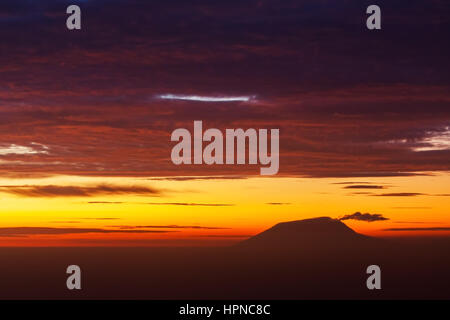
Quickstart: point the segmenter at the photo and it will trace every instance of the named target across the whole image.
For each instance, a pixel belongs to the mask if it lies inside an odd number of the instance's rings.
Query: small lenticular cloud
[[[341,221],[346,220],[356,220],[369,222],[390,220],[380,214],[375,214],[365,213],[355,212],[355,213],[347,215],[338,219]]]
[[[159,100],[160,99],[169,100],[181,100],[190,101],[211,102],[247,102],[254,99],[256,97],[254,96],[209,96],[187,95],[165,94],[163,95],[158,95]]]

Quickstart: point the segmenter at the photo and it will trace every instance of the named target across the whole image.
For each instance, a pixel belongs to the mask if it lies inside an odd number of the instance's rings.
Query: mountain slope
[[[340,221],[329,217],[321,217],[317,218],[279,223],[267,230],[238,244],[239,247],[268,249],[311,250],[336,249],[346,249],[355,248],[372,244],[378,240],[361,234],[357,233]]]

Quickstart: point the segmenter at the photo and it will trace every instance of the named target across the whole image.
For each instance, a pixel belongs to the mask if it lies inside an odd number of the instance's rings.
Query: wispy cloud
[[[2,192],[24,197],[88,197],[102,195],[112,195],[129,194],[153,196],[158,196],[161,194],[161,190],[145,186],[124,186],[100,184],[102,185],[90,186],[73,186],[51,185],[26,185],[16,186],[12,185],[8,186],[0,186],[0,192]]]
[[[162,177],[157,177],[149,178],[146,180],[167,181],[188,181],[207,180],[235,180],[248,179],[248,176],[226,175],[221,175],[217,176],[213,175],[214,176],[184,176]]]
[[[69,220],[63,220],[59,221],[50,221],[50,223],[57,223],[72,224],[81,223],[81,221]]]
[[[375,194],[372,196],[389,197],[410,197],[427,195],[428,194],[421,193],[403,192],[399,193],[391,193]]]
[[[247,102],[251,100],[255,99],[255,96],[210,96],[190,95],[168,94],[163,94],[156,96],[160,99],[167,100],[183,100],[187,101],[210,102]]]
[[[121,220],[121,218],[105,217],[89,217],[85,218],[74,218],[74,220],[66,220],[50,221],[53,223],[81,223],[83,219],[84,220],[91,220],[102,221]]]
[[[265,204],[269,205],[291,205],[291,203],[277,202],[270,202]]]
[[[419,221],[393,221],[393,223],[398,224],[424,224],[427,222]]]
[[[248,238],[254,236],[252,235],[237,235],[233,234],[227,235],[221,234],[215,235],[217,234],[212,234],[208,235],[195,235],[195,237],[199,237],[216,238]]]
[[[48,150],[49,148],[47,146],[35,143],[31,143],[34,145],[39,146],[39,148],[34,148],[32,147],[13,144],[0,146],[0,155],[25,155],[44,154],[48,154]]]
[[[331,184],[344,185],[362,184],[371,184],[371,182],[363,182],[365,181],[361,182],[362,181],[355,182],[348,181],[344,182],[336,182]]]
[[[101,221],[114,220],[120,220],[120,218],[106,217],[95,217],[91,218],[90,217],[86,218],[79,218],[77,219],[84,220],[97,220]]]
[[[450,227],[411,227],[407,228],[391,228],[383,229],[383,231],[450,231]]]
[[[413,150],[417,152],[424,151],[450,150],[450,128],[448,125],[443,131],[435,132],[427,132],[427,134],[424,138],[419,141],[420,146],[414,147]]]
[[[423,196],[427,196],[442,197],[446,197],[450,196],[450,194],[436,194],[418,193],[386,193],[382,194],[374,194],[371,196],[375,196],[394,197],[404,197]]]
[[[377,185],[347,185],[349,186],[345,186],[344,189],[383,189],[387,188],[385,186]]]
[[[175,206],[195,206],[216,207],[222,207],[235,206],[235,204],[217,203],[200,203],[178,202],[131,202],[111,201],[89,201],[85,203],[92,204],[129,204],[150,205],[154,205]]]
[[[216,207],[222,207],[235,206],[235,204],[231,204],[215,203],[197,203],[177,202],[169,202],[161,203],[153,202],[145,203],[145,204],[152,205],[163,205],[182,206],[197,206]]]
[[[348,195],[373,195],[373,193],[371,192],[353,192]]]
[[[173,232],[175,231],[155,230],[115,230],[99,228],[64,228],[42,227],[7,227],[5,228],[0,228],[0,237],[18,236],[39,235],[50,235],[73,234],[98,233],[160,233]]]
[[[365,213],[355,212],[355,213],[348,215],[343,216],[345,217],[340,218],[338,219],[342,221],[345,220],[354,220],[370,222],[379,221],[383,221],[388,220],[390,219],[385,217],[380,214],[375,214]]]
[[[118,228],[122,230],[144,229],[195,229],[216,230],[220,230],[229,229],[231,228],[221,227],[215,227],[201,226],[195,225],[191,226],[187,225],[144,225],[132,226],[123,225],[119,226],[108,226]]]
[[[433,207],[421,206],[396,206],[391,208],[395,209],[430,209]]]
[[[91,204],[122,204],[125,202],[117,201],[89,201],[86,203]]]

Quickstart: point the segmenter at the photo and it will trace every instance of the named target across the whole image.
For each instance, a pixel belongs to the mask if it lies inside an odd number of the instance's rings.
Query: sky
[[[448,39],[450,4],[446,1],[412,0],[407,4],[382,0],[376,2],[382,8],[382,30],[370,31],[365,27],[365,10],[372,1],[205,1],[155,1],[121,0],[49,1],[2,0],[0,10],[0,246],[69,245],[227,245],[255,234],[279,222],[321,216],[339,218],[358,232],[379,236],[438,235],[450,234],[450,104],[449,44]],[[174,144],[169,137],[177,127],[193,130],[193,121],[202,119],[204,128],[280,128],[280,170],[275,177],[259,177],[259,166],[174,165],[169,157]],[[69,32],[66,27],[66,7],[77,3],[82,11],[82,30]]]

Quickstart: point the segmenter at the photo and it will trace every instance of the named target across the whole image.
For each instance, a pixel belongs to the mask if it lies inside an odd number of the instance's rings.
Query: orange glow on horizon
[[[380,237],[426,236],[450,236],[450,207],[446,190],[450,182],[450,173],[436,173],[432,175],[408,177],[352,178],[304,178],[282,177],[267,178],[257,177],[236,180],[230,179],[182,180],[177,181],[158,179],[123,177],[105,178],[70,176],[58,176],[36,179],[0,179],[0,185],[10,187],[2,190],[2,214],[0,218],[0,246],[180,246],[229,245],[263,231],[280,222],[327,216],[338,218],[357,212],[381,215],[389,219],[372,222],[349,220],[342,221],[359,233]],[[106,192],[85,196],[49,194],[46,186],[62,186],[66,193],[73,186],[80,186],[88,190],[94,190],[97,185],[109,186]],[[20,194],[17,187],[41,186],[46,193],[40,194]],[[135,194],[121,191],[131,189],[140,190],[161,190],[154,194]],[[109,189],[120,185],[117,195]],[[380,186],[371,188],[363,186]]]

